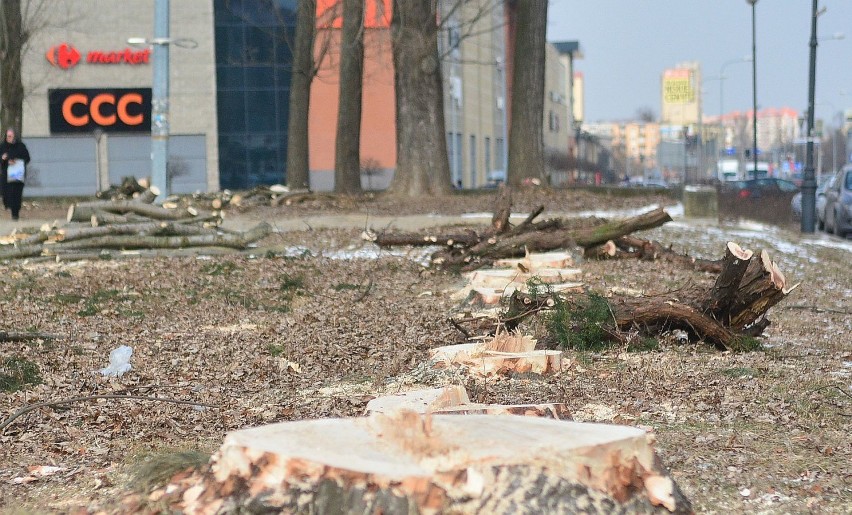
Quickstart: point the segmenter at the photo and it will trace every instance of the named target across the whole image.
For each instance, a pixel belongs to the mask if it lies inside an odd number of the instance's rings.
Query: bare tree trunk
[[[404,1],[394,0],[391,26],[396,97],[397,159],[395,175],[389,189],[391,195],[412,196],[447,194],[451,191],[451,181],[446,143],[442,83],[437,40],[437,0]]]
[[[309,189],[309,146],[308,131],[310,88],[315,71],[313,61],[313,49],[316,21],[316,0],[301,0],[298,5],[296,33],[294,46],[289,111],[287,154],[287,184],[292,189]]]
[[[22,29],[23,23],[21,11],[21,0],[3,0],[0,6],[0,123],[3,129],[10,128],[15,128],[20,136],[22,129],[22,107],[24,96],[24,92],[21,73],[21,51],[26,39]]]
[[[361,191],[360,172],[360,139],[362,108],[362,88],[364,57],[364,32],[363,21],[365,5],[364,0],[343,0],[343,22],[340,45],[341,56],[340,65],[340,90],[336,139],[335,172],[335,191],[341,193],[356,193]]]
[[[511,116],[508,156],[508,183],[513,186],[521,185],[528,178],[544,179],[544,154],[543,133],[545,81],[545,60],[546,28],[548,0],[525,0],[517,2],[517,27],[516,31],[514,69],[512,85]]]

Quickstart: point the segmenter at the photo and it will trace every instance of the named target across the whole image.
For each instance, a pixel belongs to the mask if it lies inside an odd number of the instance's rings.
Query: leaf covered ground
[[[771,324],[758,352],[722,353],[700,342],[681,343],[672,335],[662,335],[653,350],[610,349],[599,352],[566,351],[567,367],[560,375],[487,379],[423,370],[430,348],[464,341],[446,318],[456,305],[449,296],[463,284],[462,277],[426,268],[416,261],[422,251],[381,252],[359,238],[362,228],[299,230],[273,234],[252,252],[213,257],[170,257],[60,263],[0,263],[0,331],[42,333],[43,339],[0,342],[0,373],[18,382],[0,392],[0,424],[26,406],[78,397],[122,394],[197,402],[205,406],[144,400],[97,399],[38,408],[11,421],[0,433],[0,512],[19,513],[120,511],[120,500],[148,485],[140,480],[140,467],[159,456],[185,451],[214,452],[227,431],[280,421],[360,415],[373,396],[402,389],[462,383],[474,402],[498,403],[563,402],[578,420],[635,425],[654,431],[662,460],[700,513],[848,513],[852,511],[852,282],[849,246],[826,237],[804,238],[789,227],[721,226],[677,220],[642,235],[699,258],[721,258],[726,240],[754,250],[766,249],[797,289],[769,312]],[[487,212],[493,207],[493,193],[399,203],[379,198],[324,200],[315,204],[259,209],[228,216],[273,220],[316,214],[364,213],[388,215]],[[613,286],[660,293],[713,283],[713,276],[661,262],[612,261],[579,263],[588,289],[606,296]],[[515,212],[529,212],[538,204],[546,205],[545,215],[673,203],[661,197],[616,197],[577,192],[537,190],[516,195]],[[120,377],[105,378],[97,371],[108,365],[110,352],[123,344],[133,348],[132,369]],[[548,345],[544,325],[532,319],[524,328]],[[23,217],[49,211],[49,206],[32,204]]]

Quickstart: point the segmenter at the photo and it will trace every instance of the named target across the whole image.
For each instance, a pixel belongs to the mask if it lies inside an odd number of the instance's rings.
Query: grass
[[[210,458],[210,454],[197,450],[161,449],[143,458],[139,464],[132,467],[130,485],[136,492],[146,493],[160,487],[165,486],[174,475],[189,468],[198,468],[208,463]]]
[[[546,314],[546,326],[551,336],[555,338],[561,347],[585,351],[598,351],[610,346],[614,343],[609,339],[606,328],[612,322],[612,317],[608,302],[600,295],[592,293],[583,299],[579,299],[576,303],[569,303],[561,299],[558,295],[554,295],[555,303],[553,309]]]
[[[206,264],[201,268],[201,272],[206,275],[213,276],[228,276],[239,267],[234,262],[225,260],[220,262],[214,262]]]
[[[41,383],[42,379],[37,365],[23,358],[13,357],[4,358],[0,370],[0,391],[11,392],[17,391],[22,389],[28,385],[36,385]]]

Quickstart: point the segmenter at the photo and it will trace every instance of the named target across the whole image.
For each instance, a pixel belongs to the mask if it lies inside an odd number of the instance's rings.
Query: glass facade
[[[220,182],[221,188],[241,189],[286,182],[286,152],[292,55],[291,45],[295,31],[297,0],[214,0],[216,55],[217,106]]]

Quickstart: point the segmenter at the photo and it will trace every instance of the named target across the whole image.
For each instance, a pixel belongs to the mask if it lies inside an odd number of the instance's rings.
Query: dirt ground
[[[408,388],[464,383],[473,402],[500,403],[563,402],[578,420],[637,425],[655,433],[660,456],[699,513],[852,513],[852,279],[849,243],[823,235],[803,237],[794,228],[692,221],[675,216],[675,221],[641,235],[698,258],[718,259],[727,240],[756,251],[766,249],[792,283],[802,284],[768,313],[772,324],[758,352],[723,353],[701,342],[681,344],[671,335],[662,335],[657,349],[637,352],[618,347],[600,352],[565,351],[569,366],[560,375],[484,379],[423,370],[429,348],[464,341],[447,319],[456,304],[449,296],[463,285],[463,277],[424,267],[417,259],[427,254],[418,250],[380,251],[360,238],[363,227],[317,228],[307,226],[272,234],[251,252],[213,257],[179,257],[50,263],[7,262],[0,265],[0,332],[40,332],[46,337],[35,341],[0,341],[0,368],[27,362],[34,383],[15,391],[0,391],[0,427],[18,410],[37,403],[94,395],[129,394],[202,403],[206,406],[140,400],[100,399],[39,408],[20,416],[0,430],[0,513],[121,512],[119,501],[140,488],[140,465],[179,450],[215,451],[227,431],[280,421],[360,415],[373,396]],[[492,211],[494,192],[400,202],[374,197],[344,199],[328,197],[303,205],[228,211],[227,223],[281,222],[324,214],[415,215],[432,216]],[[661,293],[712,283],[714,276],[661,262],[578,262],[589,290],[606,295],[613,286]],[[532,190],[516,193],[513,211],[524,214],[543,203],[546,216],[661,205],[677,210],[671,197],[648,195],[626,197],[577,191]],[[124,344],[133,348],[132,370],[114,379],[100,376],[112,350]],[[25,206],[21,222],[62,217],[68,205],[38,200]],[[535,319],[523,327],[545,346],[553,341]],[[37,466],[60,467],[52,474],[39,478]]]

